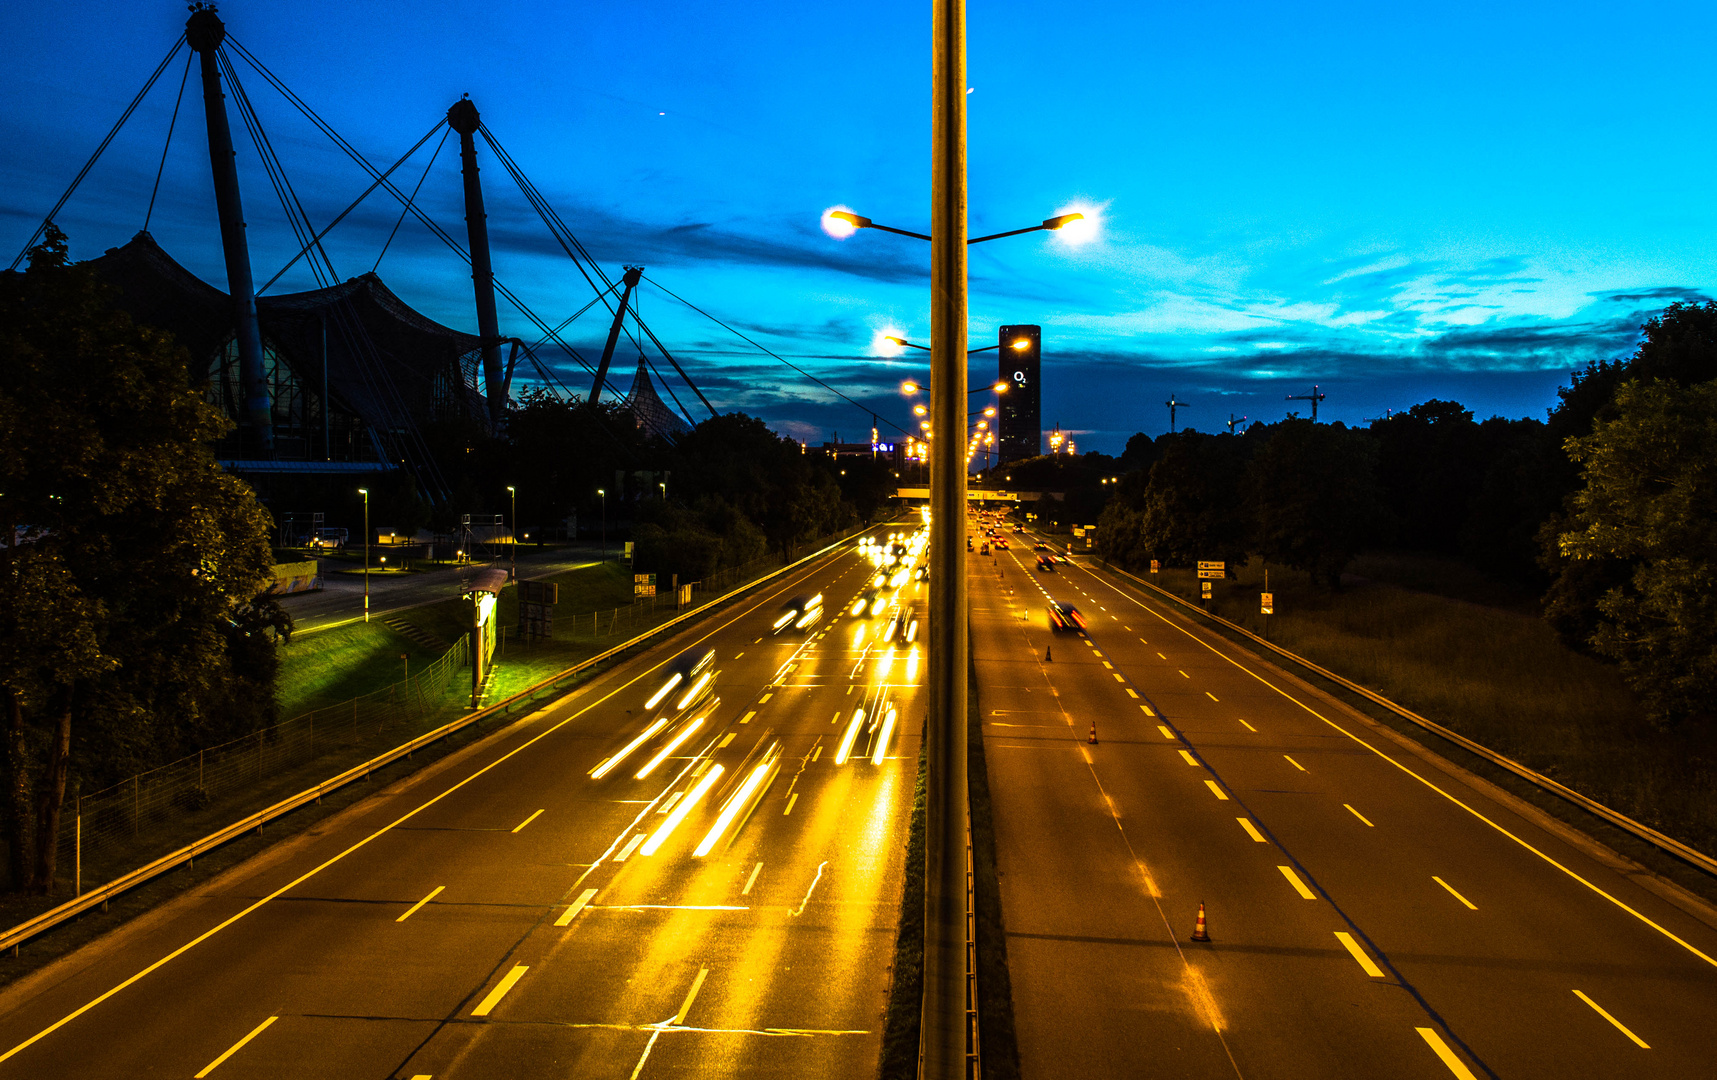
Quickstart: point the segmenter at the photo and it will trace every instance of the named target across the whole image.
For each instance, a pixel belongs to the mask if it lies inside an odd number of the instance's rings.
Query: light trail
[[[705,672],[691,685],[679,700],[676,707],[681,710],[688,708],[696,699],[698,694],[713,678],[714,672]]]
[[[770,775],[777,761],[772,754],[756,766],[741,785],[728,800],[714,824],[694,850],[694,857],[704,857],[713,849],[742,810],[748,808],[752,799]]]
[[[635,775],[635,779],[644,779],[686,741],[702,726],[704,719],[700,717],[689,724],[666,745]]]
[[[656,852],[694,807],[708,792],[725,770],[719,763],[711,766],[702,778],[686,797],[682,799],[665,821],[639,849],[644,856],[651,856]]]
[[[862,706],[855,710],[852,718],[838,746],[835,758],[835,765],[844,765],[848,759],[851,749],[866,717]]]
[[[873,765],[880,765],[884,760],[889,743],[896,720],[896,709],[891,706],[887,712],[871,759]]]
[[[641,734],[617,754],[598,765],[590,774],[593,779],[601,779],[622,761],[668,724],[666,717],[655,721]]]
[[[681,673],[675,672],[665,684],[653,695],[647,701],[645,707],[649,709],[655,708],[682,679]]]

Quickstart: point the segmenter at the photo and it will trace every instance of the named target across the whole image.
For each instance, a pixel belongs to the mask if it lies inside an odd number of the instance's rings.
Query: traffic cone
[[[1052,662],[1052,646],[1046,646],[1046,652],[1044,658],[1045,662]]]
[[[1094,721],[1091,726],[1088,738],[1088,743],[1094,745],[1098,743],[1096,727]]]
[[[1212,939],[1208,936],[1204,903],[1200,902],[1194,931],[1191,937],[1192,942],[1208,942]]]

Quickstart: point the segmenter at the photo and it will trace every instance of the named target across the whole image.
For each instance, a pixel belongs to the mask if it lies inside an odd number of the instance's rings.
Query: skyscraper
[[[998,379],[1008,384],[1008,390],[1000,395],[998,434],[999,463],[1004,464],[1041,454],[1040,381],[1041,354],[1040,327],[1036,325],[1012,325],[999,328]]]

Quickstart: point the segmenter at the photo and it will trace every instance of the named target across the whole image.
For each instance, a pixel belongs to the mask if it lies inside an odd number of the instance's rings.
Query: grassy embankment
[[[1563,647],[1539,614],[1537,598],[1519,589],[1490,581],[1460,563],[1426,556],[1378,554],[1356,559],[1339,594],[1311,585],[1304,574],[1272,567],[1268,576],[1276,612],[1266,620],[1258,607],[1265,569],[1257,559],[1238,572],[1238,580],[1217,582],[1210,610],[1282,646],[1704,852],[1717,851],[1717,783],[1710,766],[1717,753],[1717,732],[1661,730],[1643,719],[1639,704],[1614,667]],[[1463,752],[1448,755],[1591,831],[1594,819]],[[1342,698],[1443,752],[1454,746],[1345,691]],[[1198,598],[1200,588],[1192,570],[1171,570],[1143,578],[1189,600]],[[1653,853],[1616,829],[1602,838],[1638,858]]]

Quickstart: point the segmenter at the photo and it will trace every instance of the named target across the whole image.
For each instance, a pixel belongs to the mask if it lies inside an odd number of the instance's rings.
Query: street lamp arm
[[[972,238],[966,241],[967,245],[1039,231],[1056,231],[1074,221],[1084,219],[1081,213],[1072,213],[1046,219],[1042,223],[1030,227]],[[831,211],[828,216],[846,223],[857,229],[869,228],[926,241],[933,240],[930,235],[900,229],[878,224],[868,217],[847,211]]]

